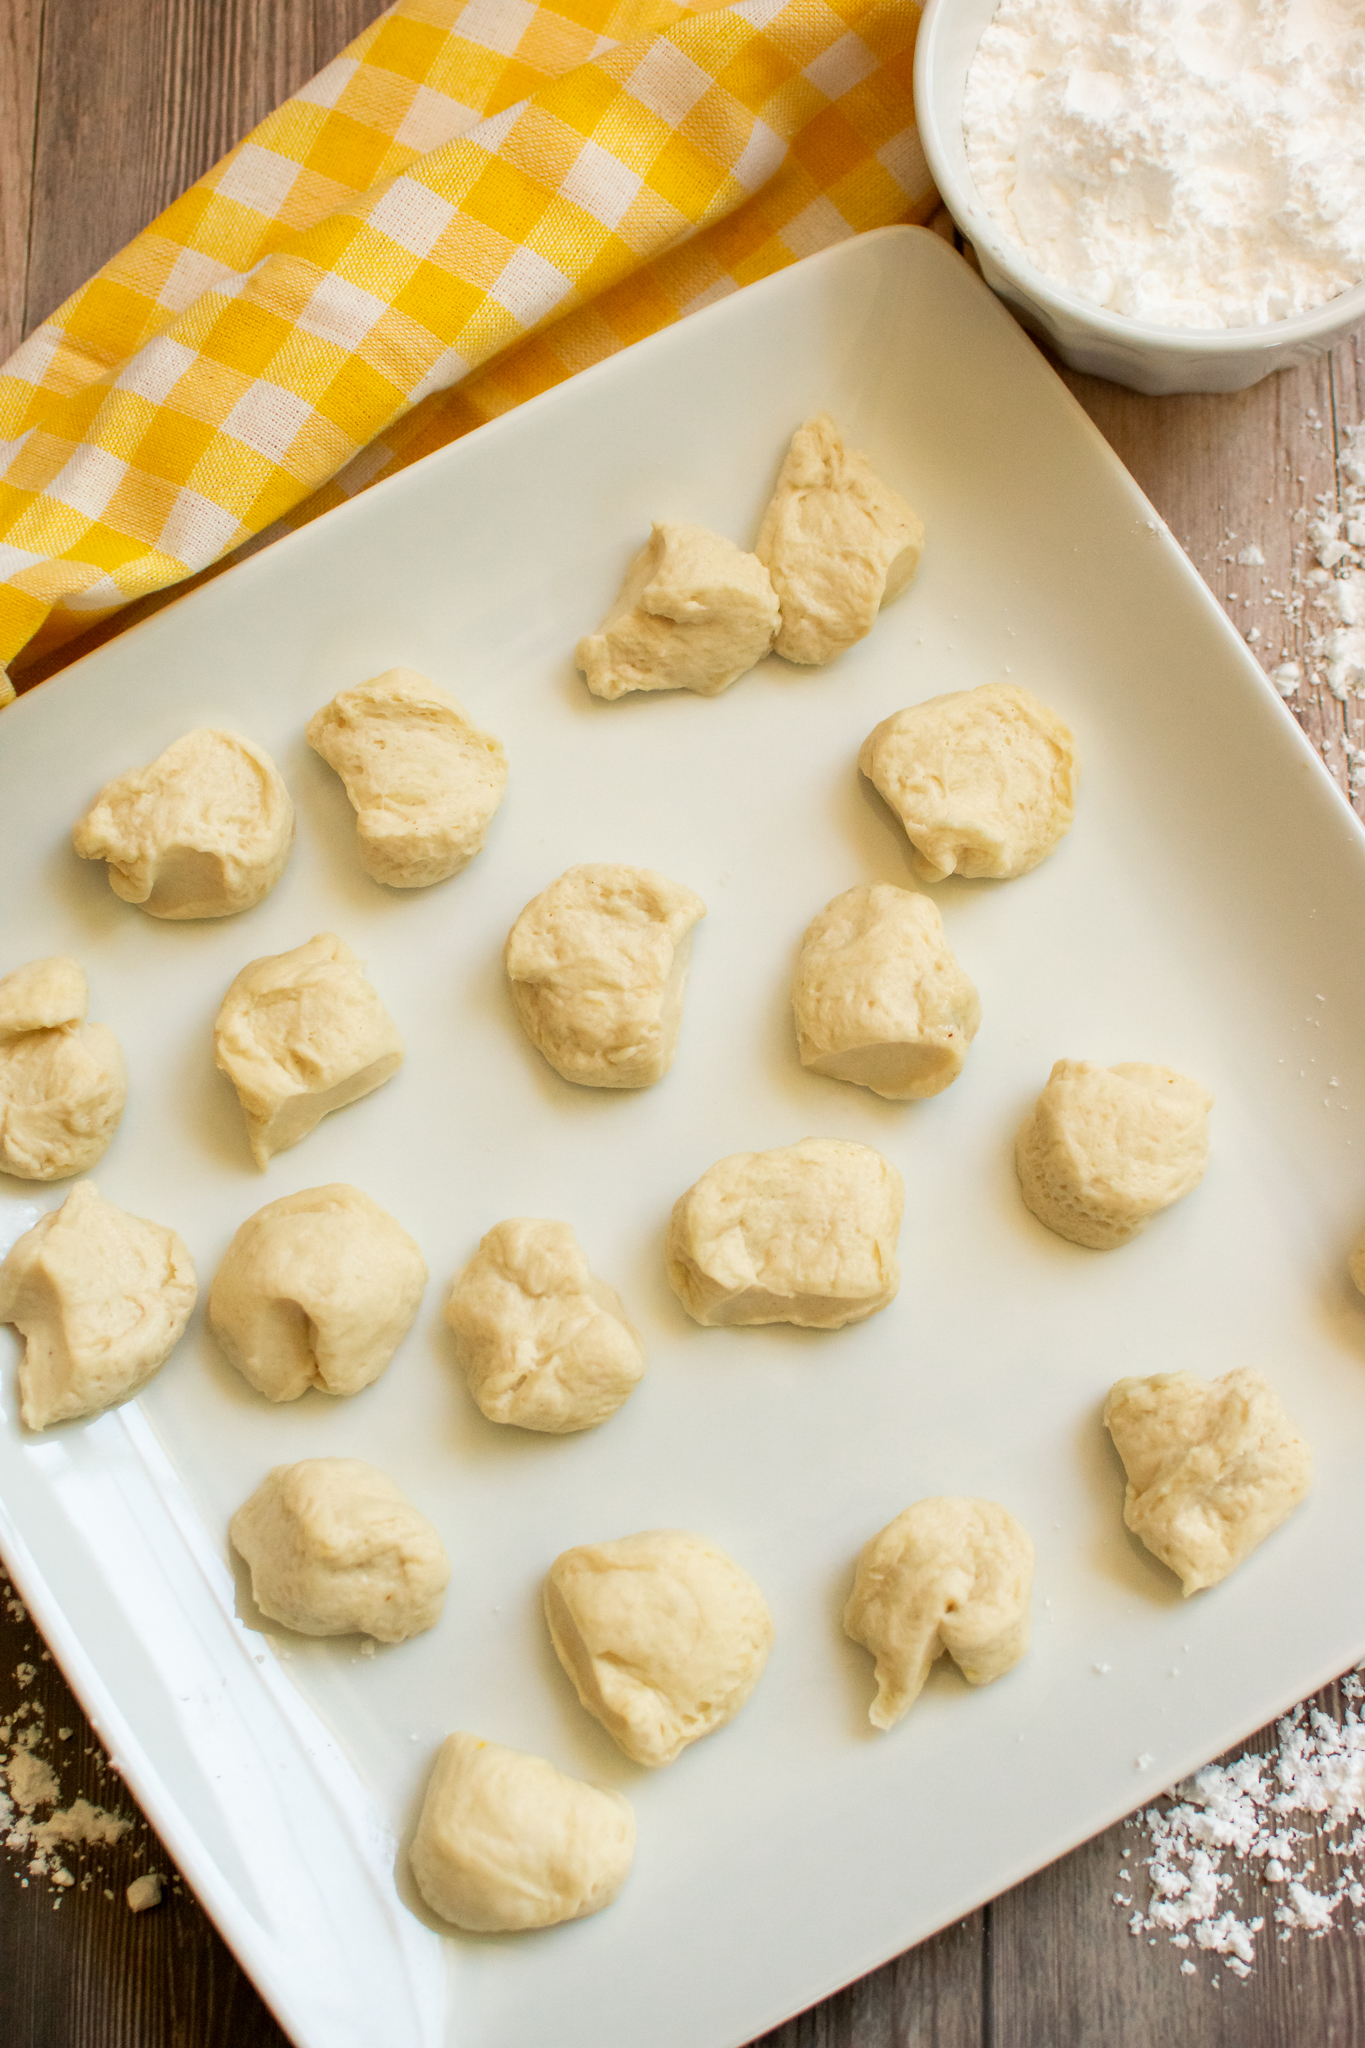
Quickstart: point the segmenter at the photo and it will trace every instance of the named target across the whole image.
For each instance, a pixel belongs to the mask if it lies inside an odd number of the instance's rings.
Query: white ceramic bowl
[[[1262,326],[1212,330],[1166,329],[1101,309],[1049,279],[1001,232],[979,196],[968,165],[962,122],[966,76],[983,32],[995,12],[999,0],[927,0],[915,55],[914,94],[920,139],[937,188],[960,230],[973,242],[986,282],[1009,304],[1026,327],[1046,340],[1068,365],[1150,394],[1238,390],[1269,375],[1326,353],[1365,318],[1365,282],[1312,311]]]

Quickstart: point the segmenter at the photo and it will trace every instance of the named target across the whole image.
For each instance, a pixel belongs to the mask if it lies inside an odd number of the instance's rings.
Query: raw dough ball
[[[689,1315],[704,1325],[753,1325],[780,1322],[833,1330],[884,1308],[896,1295],[900,1278],[896,1249],[903,1208],[903,1183],[897,1169],[870,1147],[849,1141],[808,1138],[788,1148],[733,1155],[718,1162],[674,1205],[667,1238],[666,1259],[669,1281]]]
[[[558,1221],[518,1218],[501,1222],[483,1237],[477,1253],[453,1283],[445,1311],[473,1397],[488,1420],[559,1435],[585,1429],[606,1420],[624,1403],[645,1372],[645,1351],[616,1291],[594,1275],[570,1225]]]
[[[858,765],[899,818],[912,844],[911,865],[918,879],[932,884],[955,872],[968,878],[1021,876],[1039,864],[1069,830],[1074,818],[1078,765],[1073,737],[1062,721],[1027,690],[1014,684],[993,684],[941,696],[894,714],[876,727],[860,749]]]
[[[341,777],[356,814],[361,865],[377,881],[398,888],[426,887],[458,873],[481,849],[506,787],[507,763],[501,742],[478,728],[451,694],[414,670],[397,667],[340,694],[312,718],[306,729],[307,742]]]
[[[84,1021],[88,1008],[88,987],[82,966],[70,956],[54,956],[34,961],[0,977],[0,1043],[5,1043],[30,1033],[61,1028]]]
[[[271,891],[282,875],[294,840],[294,810],[289,794],[270,757],[253,743],[228,732],[200,728],[175,742],[147,767],[130,771],[106,785],[73,830],[73,843],[80,858],[109,862],[109,881],[116,895],[158,917],[176,920],[225,916],[251,908]]]
[[[1028,1649],[1034,1550],[1027,1533],[1001,1505],[985,1499],[937,1497],[922,1500],[901,1513],[863,1548],[844,1616],[845,1633],[871,1651],[876,1661],[877,1696],[868,1713],[874,1727],[889,1729],[906,1713],[920,1693],[934,1661],[946,1651],[971,1685],[986,1685],[1015,1666]]]
[[[230,1521],[230,1541],[250,1568],[253,1598],[263,1614],[303,1634],[320,1637],[360,1632],[386,1643],[398,1642],[430,1628],[439,1620],[450,1567],[438,1533],[383,1471],[364,1461],[347,1458],[315,1458],[275,1468]]]
[[[277,1402],[295,1400],[314,1385],[337,1397],[358,1393],[383,1373],[416,1316],[429,1273],[418,1245],[389,1214],[360,1190],[342,1183],[298,1192],[263,1206],[238,1229],[213,1281],[207,1304],[207,1325],[231,1362],[256,1389]]]
[[[547,1578],[544,1596],[546,1616],[554,1647],[583,1704],[632,1760],[653,1767],[671,1762],[686,1746],[733,1719],[761,1677],[775,1633],[761,1590],[724,1552],[703,1539],[682,1531],[656,1529],[606,1544],[577,1546],[557,1558]]]
[[[439,1750],[410,1852],[413,1875],[424,1900],[441,1918],[467,1931],[483,1933],[520,1931],[587,1917],[613,1902],[624,1883],[633,1862],[636,1831],[633,1812],[624,1798],[568,1776],[543,1759],[459,1732],[451,1734]]]
[[[1268,1382],[1257,1372],[1241,1368],[1209,1382],[1184,1372],[1119,1380],[1107,1396],[1103,1418],[1128,1475],[1123,1520],[1149,1550],[1181,1578],[1184,1596],[1221,1582],[1305,1499],[1312,1482],[1312,1456]]]
[[[1114,1248],[1134,1238],[1154,1215],[1192,1191],[1202,1178],[1208,1162],[1208,1114],[1214,1099],[1200,1084],[1165,1067],[1129,1062],[1106,1068],[1082,1061],[1059,1060],[1016,1140],[1016,1163],[1025,1205],[1050,1229],[1077,1244],[1098,1249]]]
[[[84,1181],[15,1243],[0,1268],[0,1322],[14,1322],[27,1342],[18,1375],[22,1421],[31,1431],[106,1409],[136,1394],[164,1364],[185,1327],[198,1296],[193,1262],[181,1238],[171,1229],[128,1214],[100,1197],[93,1183]]]
[[[858,885],[837,897],[814,919],[805,933],[795,975],[793,1003],[801,1064],[820,1074],[866,1086],[880,1095],[895,1100],[930,1097],[956,1080],[981,1020],[980,997],[947,944],[938,907],[927,897],[885,884]]]
[[[707,912],[696,893],[655,871],[614,864],[575,865],[528,904],[515,921],[505,946],[504,963],[517,1013],[528,1038],[562,1077],[580,1085],[622,1089],[650,1086],[669,1070],[677,1047],[692,928]]]
[[[924,524],[903,498],[878,477],[862,454],[845,448],[832,419],[821,413],[796,430],[762,521],[754,553],[770,572],[782,611],[775,651],[802,665],[825,663],[870,632],[880,607],[897,596],[913,577],[923,548]]]
[[[402,1063],[405,1049],[396,1027],[351,949],[336,934],[322,933],[292,951],[252,961],[236,976],[225,996],[214,1026],[216,1064],[233,1082],[245,1112],[253,1157],[262,1168],[275,1153],[296,1145],[329,1113],[358,1099],[390,1079]]]
[[[574,659],[595,696],[613,700],[631,691],[685,688],[707,696],[722,692],[770,651],[779,620],[778,601],[764,563],[702,526],[655,522],[650,539],[631,564],[618,597],[598,631],[579,640]]]
[[[84,972],[74,959],[58,956],[29,963],[0,979],[0,1170],[27,1179],[54,1180],[89,1170],[103,1154],[117,1128],[126,1102],[127,1078],[122,1052],[112,1032],[104,1025],[87,1023],[88,991]]]

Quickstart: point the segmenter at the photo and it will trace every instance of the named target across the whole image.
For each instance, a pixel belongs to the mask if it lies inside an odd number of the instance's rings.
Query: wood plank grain
[[[0,2043],[5,2048],[289,2048],[285,2038],[189,1891],[174,1881],[159,1907],[135,1916],[125,1903],[126,1886],[149,1868],[174,1876],[174,1866],[118,1779],[35,1628],[6,1605],[0,1608],[0,1753],[37,1725],[45,1731],[36,1753],[54,1762],[65,1806],[80,1796],[109,1812],[136,1817],[136,1826],[117,1846],[61,1852],[75,1883],[64,1889],[28,1872],[12,1852],[0,1868]]]
[[[0,361],[9,355],[23,337],[28,273],[28,253],[38,95],[37,90],[43,22],[43,0],[0,0]]]
[[[1365,1958],[1347,1923],[1318,1940],[1299,1934],[1287,1944],[1263,1933],[1255,1973],[1244,1982],[1208,1956],[1198,1956],[1195,1975],[1182,1973],[1183,1953],[1163,1938],[1130,1935],[1112,1893],[1131,1889],[1118,1875],[1141,1849],[1140,1835],[1121,1826],[1110,1830],[994,1903],[992,1930],[995,2023],[982,2048],[1018,2048],[1018,2044],[1104,2044],[1104,2048],[1288,2048],[1358,2048],[1365,2025]],[[1266,1911],[1246,1888],[1224,1900],[1233,1911]],[[1335,1866],[1318,1839],[1303,1855],[1316,1863],[1319,1880]],[[1273,1730],[1266,1729],[1229,1755],[1276,1748]],[[1336,1719],[1343,1708],[1335,1685],[1318,1696],[1318,1704]],[[1311,1820],[1296,1814],[1294,1825],[1312,1834]]]
[[[987,1937],[990,1907],[963,1920],[766,2035],[750,2048],[979,2048],[984,2039],[985,1993],[989,1975]]]
[[[1365,328],[1332,354],[1332,384],[1334,444],[1338,461],[1338,499],[1344,499],[1346,480],[1340,473],[1340,458],[1347,453],[1348,435],[1365,420]],[[1342,705],[1342,750],[1345,757],[1345,770],[1355,809],[1365,817],[1365,701],[1357,694]],[[1336,765],[1329,754],[1329,765]]]
[[[315,68],[319,68],[357,36],[386,9],[373,0],[313,0],[314,43],[319,54]]]
[[[264,0],[122,0],[122,4],[92,8],[86,0],[44,0],[46,18],[37,128],[27,306],[29,326],[36,324],[334,52],[330,47],[318,56],[313,8]]]

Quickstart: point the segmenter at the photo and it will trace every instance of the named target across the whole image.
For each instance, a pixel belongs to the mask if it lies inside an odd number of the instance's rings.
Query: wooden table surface
[[[380,11],[367,0],[0,0],[0,358],[108,256]],[[1272,1945],[1249,1982],[1182,1975],[1179,1950],[1132,1938],[1113,1896],[1125,1849],[1116,1827],[940,1935],[766,2037],[763,2048],[1146,2048],[1342,2048],[1365,2041],[1365,1946],[1346,1924],[1320,1939]],[[1238,395],[1152,400],[1067,372],[1069,384],[1244,631],[1255,625],[1266,666],[1303,655],[1303,625],[1279,601],[1305,565],[1305,519],[1338,490],[1337,460],[1348,430],[1365,415],[1365,356],[1360,335],[1326,360]],[[190,1895],[174,1887],[157,1910],[133,1916],[122,1890],[142,1869],[171,1867],[143,1824],[116,1849],[88,1859],[93,1881],[58,1894],[12,1856],[0,1868],[0,2048],[282,2048],[285,2040]],[[0,1723],[24,1705],[63,1730],[63,1793],[132,1811],[32,1626],[11,1611],[0,1619]],[[1361,746],[1361,707],[1306,688],[1292,706],[1345,790],[1348,745]],[[1250,543],[1262,549],[1265,566],[1238,565],[1236,555]]]

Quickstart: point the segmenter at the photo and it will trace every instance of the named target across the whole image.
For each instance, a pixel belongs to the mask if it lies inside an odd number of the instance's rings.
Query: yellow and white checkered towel
[[[301,523],[386,474],[667,323],[859,230],[928,215],[936,203],[912,123],[911,66],[919,9],[909,0],[754,0],[704,9],[658,0],[400,0],[306,87],[270,117],[34,332],[0,371],[0,663],[37,659],[120,608],[192,576],[252,540]]]

